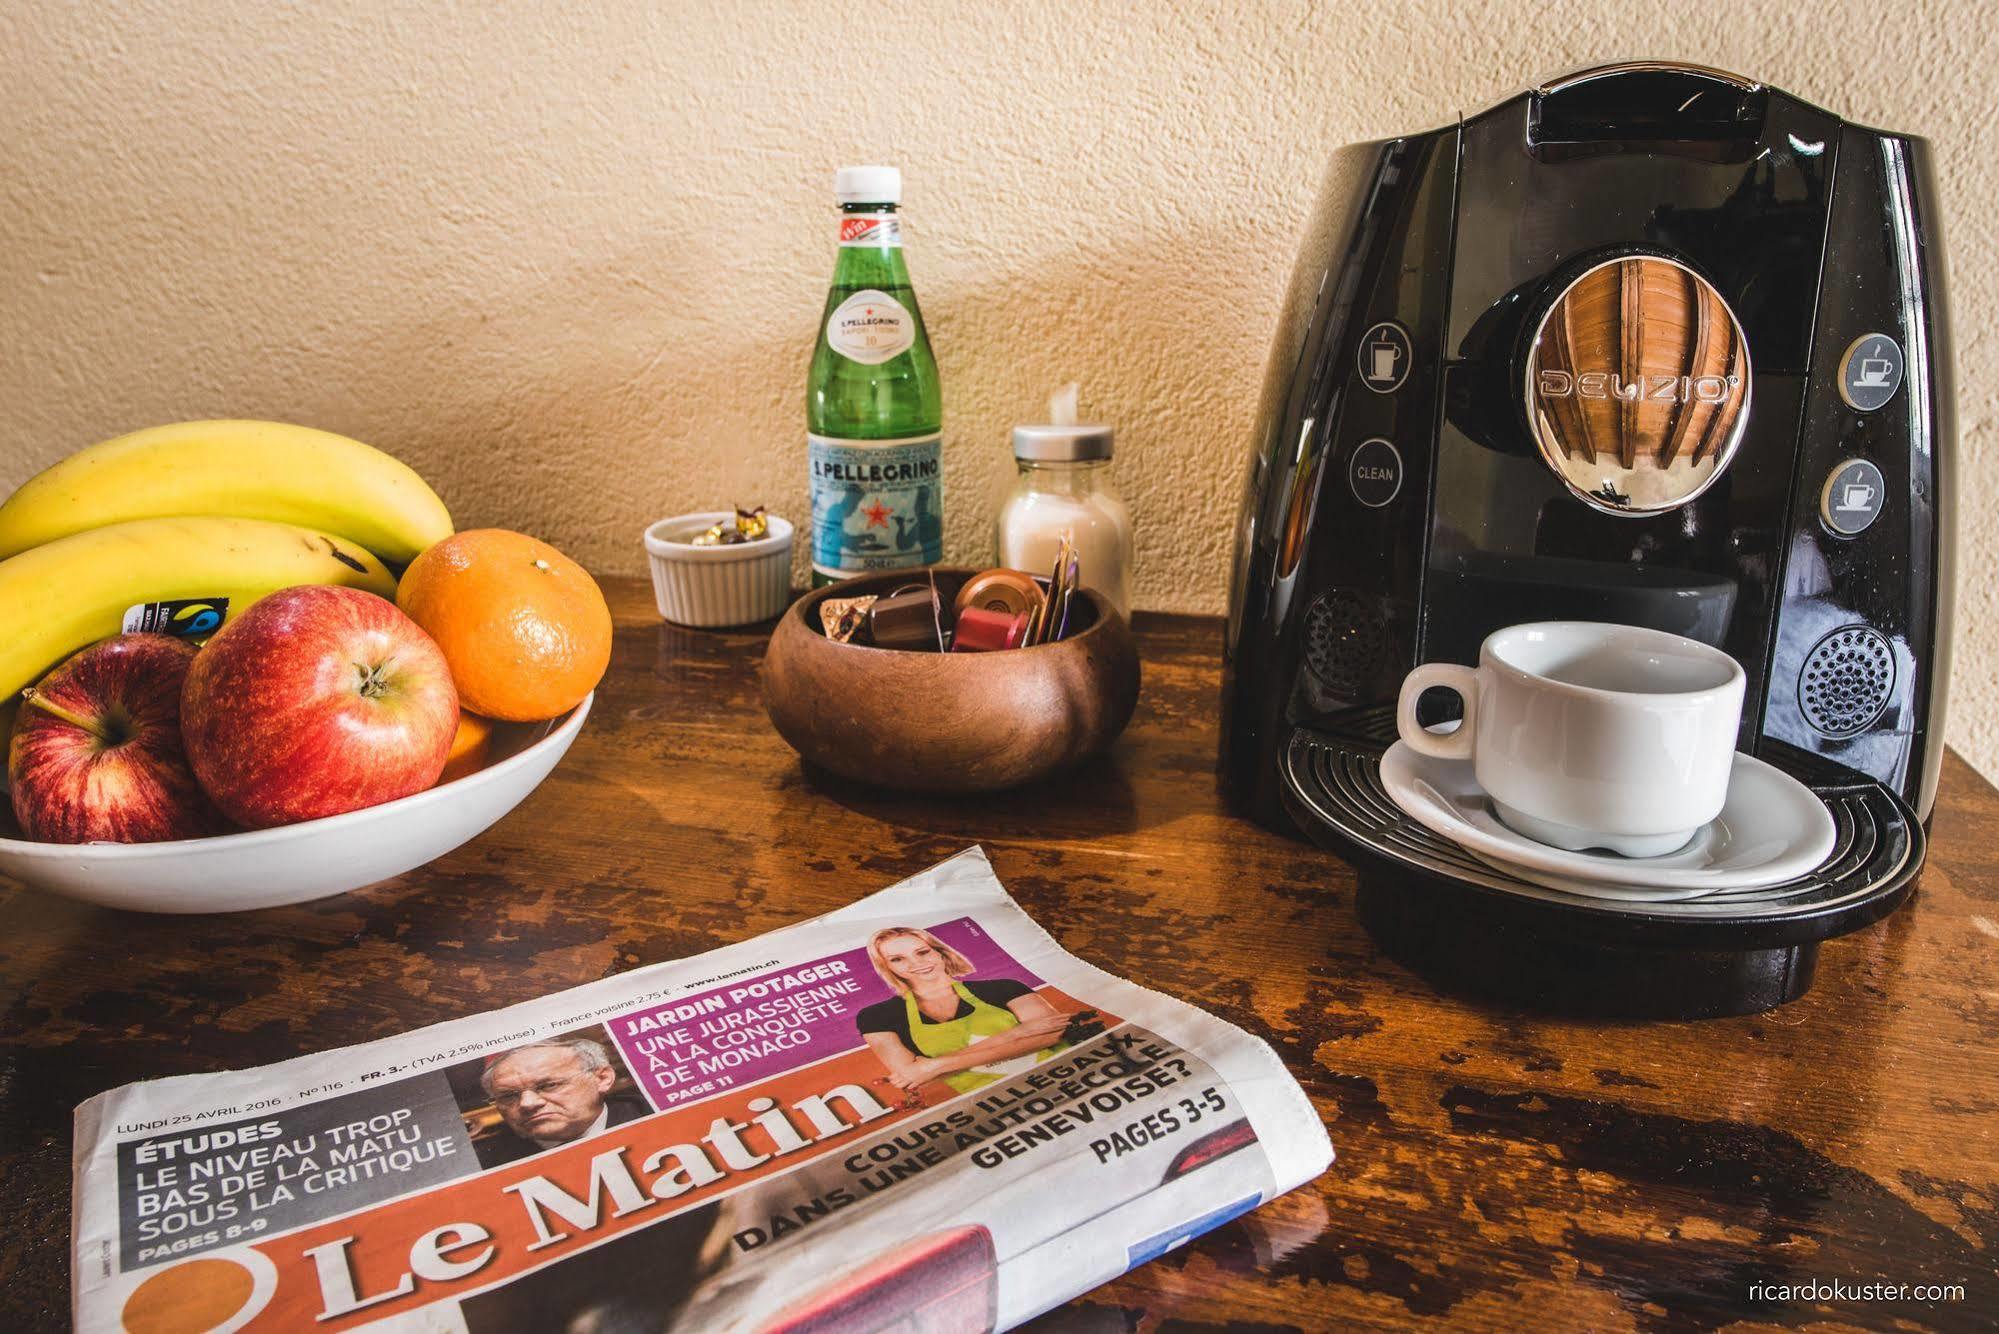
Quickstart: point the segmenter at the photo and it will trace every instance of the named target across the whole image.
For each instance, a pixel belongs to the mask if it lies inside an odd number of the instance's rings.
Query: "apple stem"
[[[85,731],[101,742],[110,743],[112,739],[100,722],[86,718],[50,700],[33,686],[22,691],[23,702]]]
[[[387,689],[382,674],[387,664],[381,664],[372,668],[360,663],[354,663],[360,675],[359,693],[364,698],[377,698]]]

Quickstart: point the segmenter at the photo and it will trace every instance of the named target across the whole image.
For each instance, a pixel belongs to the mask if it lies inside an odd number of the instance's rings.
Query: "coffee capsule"
[[[1026,572],[1012,569],[1000,568],[981,572],[968,579],[955,599],[955,609],[960,614],[973,607],[1013,614],[1032,610],[1045,600],[1045,593],[1036,577]]]
[[[951,645],[952,652],[981,652],[1016,648],[1022,645],[1031,615],[1029,611],[1010,612],[979,607],[968,607],[959,613]]]
[[[933,583],[904,585],[877,600],[867,613],[871,642],[877,648],[939,652],[944,650],[941,599]]]

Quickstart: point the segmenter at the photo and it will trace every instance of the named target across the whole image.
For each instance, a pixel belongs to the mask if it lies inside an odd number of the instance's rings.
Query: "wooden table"
[[[96,1091],[141,1078],[254,1065],[466,1015],[741,939],[825,911],[979,842],[1022,904],[1079,956],[1204,1006],[1273,1044],[1325,1114],[1339,1159],[1321,1180],[1047,1317],[1051,1329],[1337,1328],[1438,1320],[1465,1327],[1683,1328],[1729,1323],[1986,1328],[1999,1314],[1999,794],[1953,755],[1947,763],[1928,870],[1909,908],[1823,950],[1815,990],[1783,1010],[1738,1020],[1620,1026],[1557,1021],[1445,997],[1379,953],[1352,916],[1352,873],[1334,857],[1225,815],[1214,786],[1219,625],[1208,619],[1140,616],[1145,681],[1135,721],[1109,757],[1047,790],[978,801],[921,800],[861,791],[807,774],[762,717],[756,671],[764,637],[662,628],[641,585],[616,582],[617,648],[593,716],[566,763],[524,806],[481,839],[403,881],[293,909],[205,919],[125,916],[1,887],[0,994],[6,1017],[0,1088],[0,1329],[43,1329],[67,1317],[70,1109]],[[1961,1301],[1753,1299],[1751,1284],[1962,1284]]]

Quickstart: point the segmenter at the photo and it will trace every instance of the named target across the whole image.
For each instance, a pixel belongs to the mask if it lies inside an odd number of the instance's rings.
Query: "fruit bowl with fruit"
[[[484,767],[416,794],[347,813],[278,827],[159,842],[58,844],[20,838],[18,824],[0,807],[0,874],[42,891],[107,907],[159,913],[211,913],[283,906],[345,892],[397,877],[441,857],[484,832],[534,791],[565,755],[590,712],[590,697],[565,716],[542,724],[502,724],[494,727]]]
[[[521,534],[492,529],[455,533],[442,503],[411,469],[357,441],[278,423],[210,422],[143,431],[84,451],[31,480],[0,505],[0,613],[23,631],[0,649],[0,737],[6,740],[7,798],[0,812],[0,874],[42,890],[112,907],[176,913],[227,911],[300,902],[394,878],[452,850],[503,817],[551,773],[581,729],[610,656],[611,617],[594,579],[553,547]]]

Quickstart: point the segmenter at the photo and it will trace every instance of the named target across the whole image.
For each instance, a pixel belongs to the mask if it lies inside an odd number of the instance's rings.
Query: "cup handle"
[[[1473,755],[1477,714],[1478,678],[1476,670],[1456,664],[1432,663],[1419,666],[1406,677],[1400,689],[1397,708],[1397,728],[1400,739],[1414,751],[1435,758],[1449,760],[1470,760]],[[1463,703],[1463,721],[1455,731],[1442,734],[1430,732],[1418,722],[1417,703],[1423,692],[1434,687],[1449,689],[1459,695]]]

